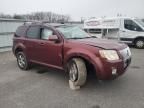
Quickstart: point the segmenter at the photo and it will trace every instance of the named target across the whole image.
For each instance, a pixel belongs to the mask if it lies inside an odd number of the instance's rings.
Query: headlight
[[[102,58],[106,58],[108,60],[119,60],[119,57],[116,51],[114,50],[100,50],[99,52]]]

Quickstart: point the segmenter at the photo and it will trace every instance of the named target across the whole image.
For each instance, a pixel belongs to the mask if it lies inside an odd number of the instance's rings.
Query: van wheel
[[[135,46],[140,49],[143,48],[144,48],[144,39],[137,39],[135,42]]]
[[[20,69],[24,70],[28,70],[29,68],[29,64],[27,59],[26,58],[25,54],[22,52],[18,52],[16,55],[17,59],[17,63]]]
[[[87,72],[85,63],[82,59],[78,58],[75,58],[71,60],[68,64],[69,79],[73,84],[75,86],[81,86],[85,84],[87,76]]]

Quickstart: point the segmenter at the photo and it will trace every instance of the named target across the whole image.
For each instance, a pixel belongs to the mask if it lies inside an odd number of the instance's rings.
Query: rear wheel
[[[87,72],[85,63],[82,59],[78,58],[75,58],[71,60],[68,64],[69,79],[73,84],[73,85],[77,86],[81,86],[85,84],[87,76]]]
[[[17,63],[20,69],[24,70],[28,70],[29,68],[29,63],[27,59],[26,58],[25,54],[22,52],[18,52],[16,55],[17,59]]]
[[[144,48],[144,39],[138,39],[135,41],[135,45],[136,47],[142,49],[140,48]]]

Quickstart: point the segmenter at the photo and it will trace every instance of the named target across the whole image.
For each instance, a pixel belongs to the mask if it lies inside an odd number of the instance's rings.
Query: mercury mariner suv
[[[120,43],[114,41],[103,39],[98,39],[94,37],[89,36],[88,34],[78,27],[72,25],[60,24],[52,24],[54,25],[43,23],[34,23],[30,24],[25,24],[19,27],[16,31],[14,35],[13,42],[13,52],[17,59],[18,67],[24,70],[30,69],[29,68],[31,64],[38,64],[52,68],[63,70],[69,73],[69,80],[76,86],[82,86],[86,83],[87,75],[93,71],[95,74],[97,79],[102,80],[109,80],[114,79],[118,77],[124,73],[127,69],[131,61],[131,53],[129,48],[126,44]]]

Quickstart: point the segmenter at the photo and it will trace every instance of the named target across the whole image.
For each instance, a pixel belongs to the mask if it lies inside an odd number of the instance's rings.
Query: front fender
[[[97,76],[100,76],[102,74],[100,73],[104,71],[103,68],[103,64],[100,58],[101,57],[96,56],[96,54],[87,50],[83,49],[74,49],[69,51],[68,51],[65,56],[64,62],[65,66],[66,66],[66,65],[69,61],[70,60],[73,58],[78,57],[82,58],[86,60],[93,65],[96,71]]]

